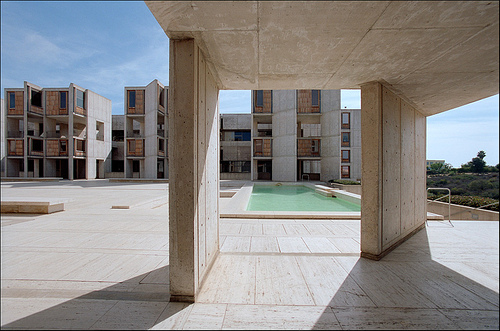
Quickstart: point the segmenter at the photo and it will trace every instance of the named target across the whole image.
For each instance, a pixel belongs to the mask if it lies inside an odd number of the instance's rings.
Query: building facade
[[[333,179],[361,180],[361,174],[361,113],[360,109],[340,109],[340,90],[260,90],[252,92],[252,123],[251,180],[289,181],[308,180],[327,181]]]
[[[168,178],[168,87],[166,87],[157,80],[154,80],[146,86],[130,87],[125,87],[124,100],[124,120],[123,124],[124,136],[124,164],[123,169],[125,178]]]
[[[65,179],[87,179],[104,178],[106,172],[111,169],[111,101],[100,95],[71,83],[67,88],[44,88],[24,81],[24,88],[5,88],[4,112],[2,120],[5,125],[4,131],[6,148],[5,177],[61,177]]]
[[[251,138],[252,114],[220,114],[220,179],[246,180],[251,180]]]

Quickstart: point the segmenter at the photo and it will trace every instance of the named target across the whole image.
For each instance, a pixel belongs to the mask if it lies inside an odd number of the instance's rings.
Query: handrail
[[[451,226],[454,227],[454,226],[451,221],[451,192],[449,188],[427,188],[427,192],[430,190],[446,190],[448,191],[448,195],[446,195],[437,199],[433,200],[430,201],[431,202],[437,201],[443,198],[448,197],[448,210],[449,208],[448,217],[449,218],[448,220]],[[429,203],[429,200],[428,202],[426,203]]]

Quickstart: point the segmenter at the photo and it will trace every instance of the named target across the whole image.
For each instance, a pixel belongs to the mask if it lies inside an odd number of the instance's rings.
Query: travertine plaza
[[[168,183],[139,181],[79,180],[56,182],[2,181],[2,195],[15,199],[43,196],[65,204],[65,211],[43,215],[2,215],[2,328],[107,328],[313,329],[381,328],[386,329],[499,329],[499,255],[498,222],[471,221],[428,221],[425,181],[426,116],[436,114],[498,93],[498,3],[492,2],[165,2],[145,2],[170,40],[168,103]],[[360,220],[285,218],[274,212],[260,218],[220,218],[232,204],[219,197],[246,188],[239,180],[220,180],[220,120],[218,112],[218,92],[226,88],[259,91],[334,90],[361,87],[361,173],[362,183]],[[298,135],[298,113],[276,131],[273,125],[278,112],[272,112],[272,139],[315,139]],[[297,166],[293,175],[301,175],[299,156],[273,153],[271,169],[283,161]]]

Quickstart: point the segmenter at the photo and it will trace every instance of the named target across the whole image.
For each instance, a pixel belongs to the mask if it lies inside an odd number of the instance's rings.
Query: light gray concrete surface
[[[110,183],[106,180],[45,182],[1,182],[1,196],[44,196],[52,198],[68,197],[65,211],[48,215],[1,215],[1,329],[228,329],[499,329],[499,247],[498,222],[453,221],[454,227],[445,222],[433,222],[380,261],[359,258],[360,221],[302,220],[258,220],[222,219],[220,231],[221,252],[200,292],[199,301],[194,304],[169,302],[168,241],[168,205],[143,205],[129,210],[115,210],[110,207],[134,196],[139,203],[164,195],[168,190],[167,183]],[[222,181],[225,189],[241,187],[242,182]]]

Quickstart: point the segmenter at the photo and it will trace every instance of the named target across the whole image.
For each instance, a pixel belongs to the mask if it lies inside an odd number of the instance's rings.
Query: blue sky
[[[113,114],[123,114],[123,96],[124,86],[135,86],[146,85],[156,78],[168,86],[168,39],[144,2],[123,1],[101,2],[97,1],[67,2],[58,1],[52,2],[31,1],[25,2],[1,1],[1,90],[7,87],[22,87],[25,80],[43,87],[63,87],[73,83],[98,93],[112,100]],[[493,165],[499,163],[499,97],[497,95],[462,107],[429,117],[427,121],[427,159],[444,159],[456,167],[471,160],[480,149],[486,152],[486,163]],[[238,113],[250,111],[250,91],[220,91],[220,113]],[[342,108],[360,108],[360,91],[346,91],[342,90]]]

